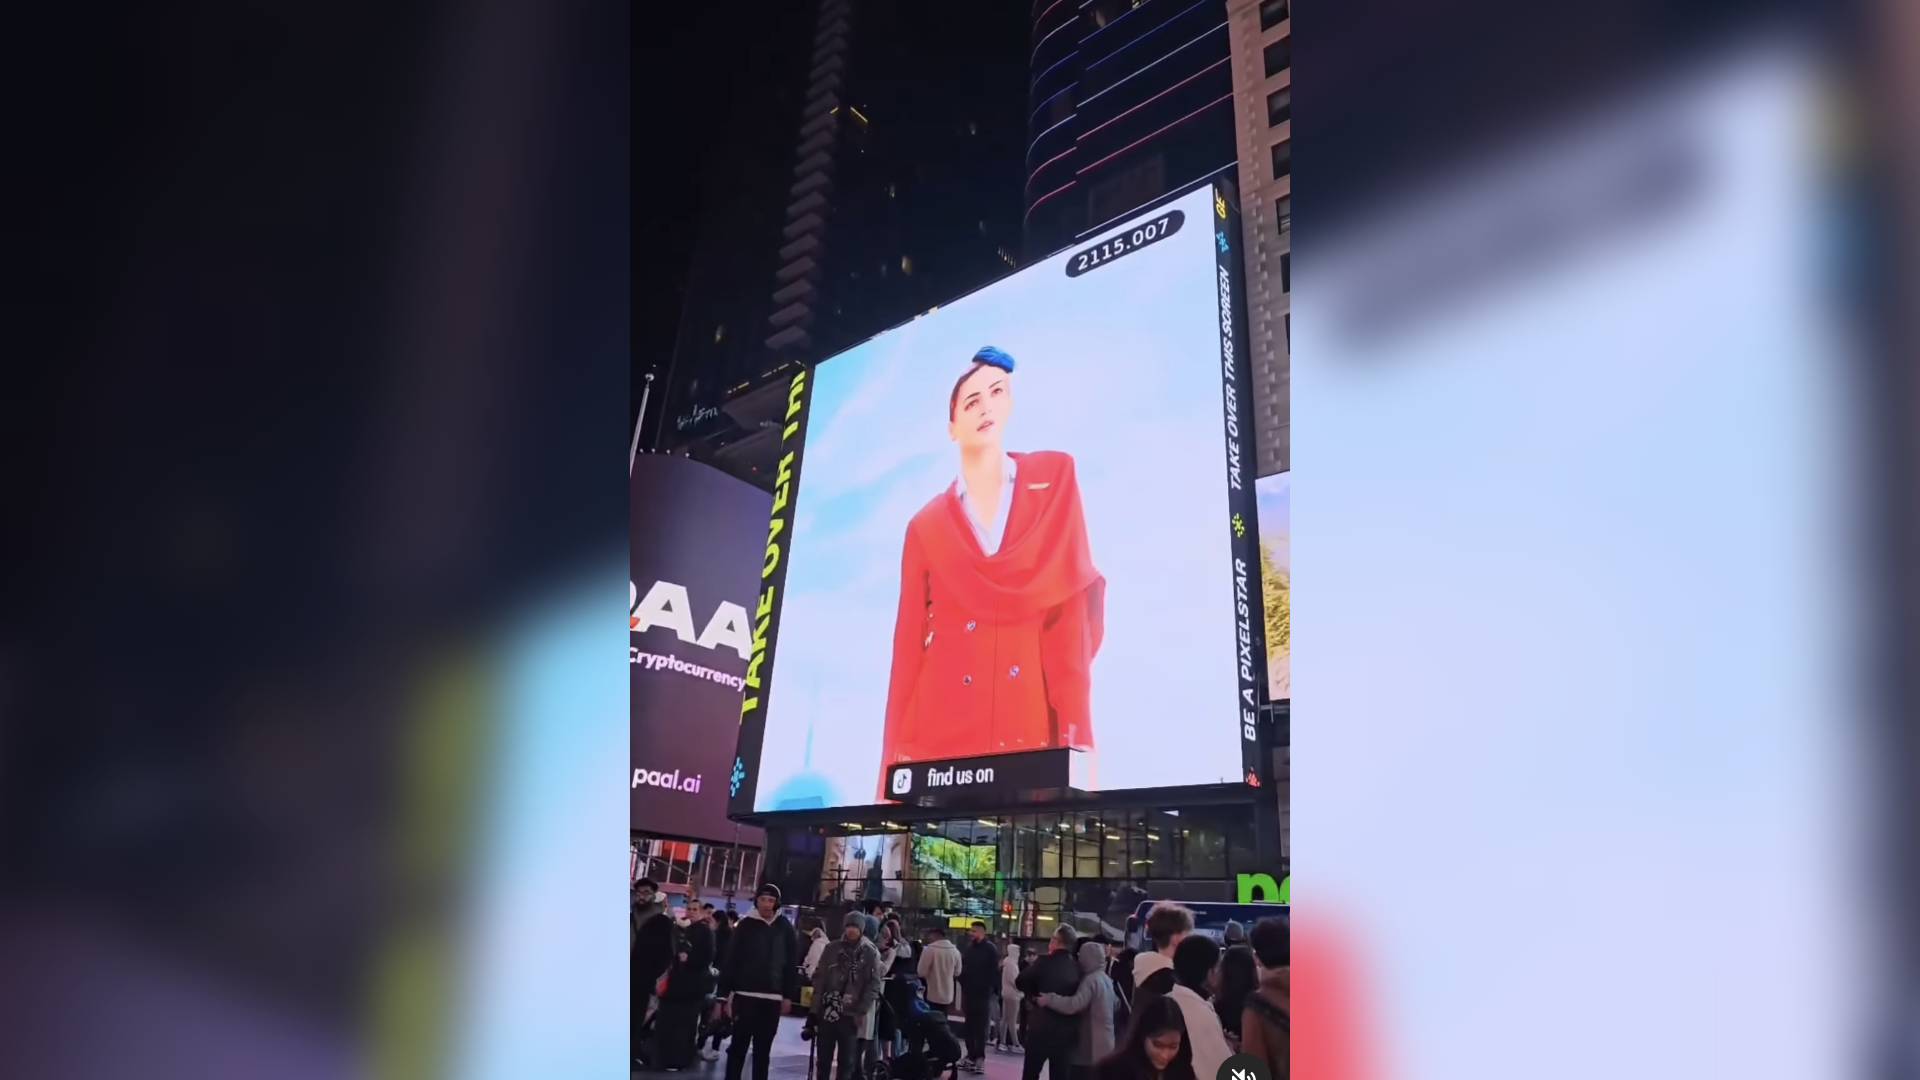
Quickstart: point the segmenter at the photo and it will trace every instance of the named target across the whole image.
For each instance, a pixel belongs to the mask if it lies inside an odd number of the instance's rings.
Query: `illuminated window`
[[[978,132],[978,127],[977,122],[969,121],[968,126],[968,131],[969,135],[977,136]]]
[[[912,261],[909,256],[903,254],[900,258],[900,268],[903,274],[911,276],[913,270],[913,266]]]
[[[715,327],[713,334],[713,341],[716,345],[724,341],[726,328],[724,324],[720,324]]]
[[[890,200],[897,196],[897,185],[893,182],[889,182],[886,186],[886,192]]]

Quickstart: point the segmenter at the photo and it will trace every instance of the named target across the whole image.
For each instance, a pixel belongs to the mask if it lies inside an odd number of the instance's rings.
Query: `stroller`
[[[880,1006],[889,1013],[893,1024],[906,1040],[908,1052],[893,1057],[888,1073],[890,1080],[929,1080],[942,1074],[957,1080],[957,1063],[965,1056],[961,1043],[952,1032],[947,1014],[925,1001],[922,983],[916,976],[902,976],[888,978]]]

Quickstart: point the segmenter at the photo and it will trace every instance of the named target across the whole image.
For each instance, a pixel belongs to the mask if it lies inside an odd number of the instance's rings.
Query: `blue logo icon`
[[[1217,234],[1218,247],[1221,253],[1226,253],[1229,249],[1229,244],[1227,236],[1223,231]]]
[[[729,797],[736,797],[746,776],[746,772],[742,760],[736,757],[730,777]]]

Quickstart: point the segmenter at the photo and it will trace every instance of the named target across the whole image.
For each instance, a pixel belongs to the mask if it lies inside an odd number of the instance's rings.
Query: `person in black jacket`
[[[1078,1043],[1078,1017],[1036,1006],[1029,1019],[1024,1045],[1023,1080],[1038,1080],[1043,1065],[1047,1067],[1049,1080],[1069,1080],[1072,1054]],[[1038,994],[1047,993],[1070,997],[1077,990],[1082,972],[1073,954],[1078,935],[1071,927],[1062,925],[1052,936],[1048,955],[1034,963],[1017,978],[1016,985],[1030,1001],[1038,1001]]]
[[[688,924],[680,933],[675,959],[667,974],[667,986],[662,998],[656,1025],[656,1042],[659,1067],[667,1071],[676,1071],[691,1064],[697,1044],[698,1024],[701,1009],[713,988],[712,966],[715,944],[706,909],[691,901],[688,905]]]
[[[673,961],[675,926],[655,883],[649,879],[641,879],[633,884],[630,917],[630,956],[631,1004],[630,1029],[631,1053],[635,1064],[649,1066],[644,1047],[647,1014],[657,981]]]
[[[989,1018],[993,1010],[992,1000],[1000,980],[998,950],[988,938],[986,923],[976,920],[970,925],[970,941],[963,951],[961,972],[958,981],[964,1016],[967,1057],[959,1066],[966,1071],[983,1073]]]
[[[724,966],[733,925],[738,919],[730,910],[715,909],[712,905],[708,905],[714,932],[714,967],[718,969]],[[715,1009],[696,1044],[699,1048],[699,1056],[704,1061],[718,1060],[722,1044],[730,1033],[730,1026],[720,1022],[719,1011]],[[711,1046],[703,1046],[710,1038]]]
[[[754,895],[755,910],[743,917],[733,931],[720,978],[721,1010],[733,1014],[734,1034],[727,1051],[726,1080],[741,1080],[747,1053],[752,1049],[755,1080],[768,1080],[770,1056],[780,1017],[788,1010],[788,1002],[798,998],[800,954],[796,934],[790,921],[778,911],[781,901],[780,890],[772,883],[764,883]]]

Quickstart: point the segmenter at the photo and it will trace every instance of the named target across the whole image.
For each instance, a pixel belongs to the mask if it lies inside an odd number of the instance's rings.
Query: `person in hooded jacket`
[[[1012,1052],[1020,1052],[1022,1048],[1019,1040],[1019,1018],[1024,997],[1017,985],[1017,979],[1022,967],[1021,958],[1021,947],[1016,943],[1009,943],[1007,954],[1000,964],[1000,992],[1001,1006],[1000,1025],[996,1045],[999,1049]]]
[[[1051,1080],[1069,1080],[1073,1054],[1079,1039],[1079,1017],[1036,1005],[1030,1016],[1025,1042],[1022,1080],[1037,1080],[1044,1065]],[[1071,926],[1060,926],[1051,939],[1049,953],[1029,966],[1016,982],[1018,989],[1037,1003],[1041,993],[1067,997],[1078,991],[1081,972],[1073,953],[1078,936]]]
[[[1096,1064],[1111,1054],[1116,1044],[1115,1018],[1119,1003],[1118,992],[1105,970],[1105,945],[1099,941],[1089,940],[1081,944],[1076,955],[1081,973],[1079,986],[1072,995],[1065,997],[1042,992],[1036,1002],[1041,1008],[1080,1017],[1079,1041],[1070,1058],[1076,1077],[1085,1080]]]
[[[1211,1079],[1231,1053],[1218,1017],[1206,999],[1175,977],[1175,956],[1181,944],[1190,939],[1194,927],[1191,910],[1175,903],[1159,903],[1150,911],[1146,927],[1154,949],[1135,958],[1132,1010],[1136,1018],[1158,998],[1170,998],[1180,1007],[1196,1075]]]
[[[728,1046],[725,1080],[741,1080],[748,1053],[752,1052],[755,1080],[768,1080],[772,1043],[777,1033],[779,1020],[799,994],[800,956],[796,933],[790,921],[779,910],[782,896],[776,884],[764,882],[756,892],[753,909],[734,930],[720,976],[721,1011],[733,1015],[735,1032]]]
[[[868,916],[850,912],[844,919],[842,935],[825,946],[816,969],[810,1019],[818,1060],[816,1076],[824,1079],[831,1071],[836,1055],[840,1061],[839,1080],[853,1080],[861,1074],[860,1041],[871,1037],[875,1010],[880,994],[880,971],[878,951],[866,935]]]

